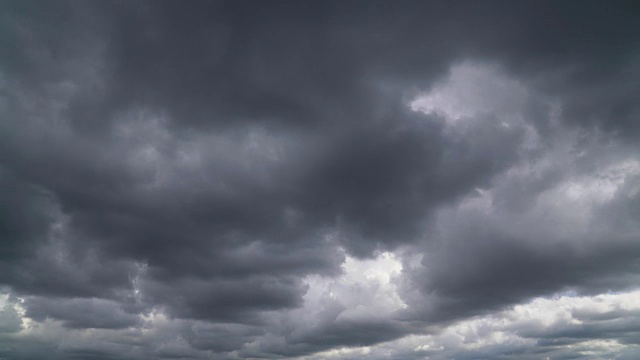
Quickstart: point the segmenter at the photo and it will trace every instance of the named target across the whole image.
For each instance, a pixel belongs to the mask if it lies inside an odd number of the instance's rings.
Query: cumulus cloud
[[[561,4],[550,2],[286,2],[101,2],[72,0],[38,4],[10,0],[0,16],[0,41],[7,50],[0,55],[0,307],[0,357],[20,359],[275,358],[609,358],[635,358],[638,353],[637,289],[640,260],[640,152],[638,145],[638,10],[632,2]]]

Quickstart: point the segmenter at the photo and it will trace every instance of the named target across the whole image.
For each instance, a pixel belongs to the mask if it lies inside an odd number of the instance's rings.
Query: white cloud
[[[630,344],[623,344],[614,339],[597,339],[583,338],[567,339],[566,343],[539,349],[541,353],[528,355],[526,350],[531,350],[539,346],[539,340],[548,336],[553,337],[559,329],[566,330],[588,330],[614,321],[621,321],[630,316],[637,318],[640,307],[640,290],[614,294],[603,294],[592,296],[558,295],[535,299],[498,312],[457,322],[429,334],[419,335],[410,335],[394,341],[367,347],[346,348],[319,353],[303,359],[358,358],[392,358],[449,359],[460,357],[475,358],[501,358],[552,359],[565,352],[571,351],[586,358],[605,359],[622,352],[633,350],[637,346]],[[628,328],[621,327],[620,335],[627,333],[633,335],[634,329],[633,323],[627,323]]]
[[[444,116],[451,123],[488,113],[495,114],[504,121],[504,125],[508,126],[511,121],[520,120],[523,108],[529,95],[527,89],[520,83],[504,76],[498,68],[482,64],[474,64],[464,62],[451,67],[448,77],[434,86],[430,90],[411,101],[410,105],[413,110],[428,113],[434,113]]]

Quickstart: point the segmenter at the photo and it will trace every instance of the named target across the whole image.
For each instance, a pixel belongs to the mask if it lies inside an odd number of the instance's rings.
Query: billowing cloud
[[[0,41],[7,50],[0,55],[0,311],[0,357],[21,359],[272,358],[612,358],[635,358],[639,352],[637,306],[640,264],[640,154],[638,146],[638,12],[631,2],[563,4],[548,2],[371,2],[201,2],[197,3],[61,1],[43,4],[7,1],[0,22]]]

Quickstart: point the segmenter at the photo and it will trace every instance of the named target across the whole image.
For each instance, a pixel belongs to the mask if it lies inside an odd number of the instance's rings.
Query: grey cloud
[[[414,280],[409,284],[421,286],[425,298],[426,306],[415,306],[423,309],[425,318],[436,320],[447,320],[499,309],[508,304],[519,302],[537,295],[569,289],[592,294],[614,290],[623,290],[639,286],[636,277],[640,252],[637,241],[637,230],[629,232],[619,228],[597,232],[605,227],[600,223],[590,224],[591,234],[583,232],[573,235],[568,227],[555,233],[553,224],[545,223],[544,218],[538,219],[535,224],[539,229],[530,229],[528,233],[514,234],[512,228],[503,228],[504,224],[498,225],[488,215],[470,212],[451,220],[458,224],[457,229],[445,235],[434,244],[428,246],[420,267],[412,276]],[[525,213],[518,217],[519,230],[527,229]],[[625,199],[622,206],[629,206]],[[633,216],[631,211],[624,217]]]
[[[128,314],[115,302],[98,299],[57,299],[37,298],[28,298],[25,304],[27,310],[26,315],[31,318],[37,321],[42,321],[47,318],[50,318],[63,321],[64,325],[69,328],[81,329],[92,328],[117,329],[124,328],[136,325],[139,321],[139,316],[132,314]]]
[[[323,350],[328,347],[333,346],[366,346],[381,342],[389,341],[400,337],[409,333],[409,329],[404,325],[400,323],[391,321],[378,321],[374,319],[370,321],[354,321],[346,320],[335,322],[329,326],[304,337],[291,339],[293,343],[309,345],[307,352],[311,352],[314,348]]]
[[[570,286],[586,293],[637,286],[638,230],[637,174],[614,178],[617,193],[593,208],[592,235],[560,218],[550,220],[532,210],[544,192],[565,181],[589,175],[606,163],[637,158],[635,119],[637,115],[637,9],[632,2],[565,4],[546,2],[301,2],[97,2],[61,1],[45,4],[16,1],[3,4],[0,40],[7,50],[0,55],[0,185],[0,282],[25,299],[25,311],[33,320],[59,319],[70,329],[140,327],[138,316],[164,310],[170,321],[201,321],[213,327],[209,334],[182,328],[169,331],[177,339],[154,355],[196,357],[209,350],[221,356],[295,356],[344,346],[371,345],[417,332],[415,324],[446,322],[490,311]],[[339,323],[331,311],[305,335],[295,336],[271,315],[302,307],[309,275],[338,276],[346,255],[365,259],[385,250],[424,256],[417,268],[406,257],[404,292],[409,309],[379,321]],[[512,96],[489,94],[502,109],[487,109],[452,125],[446,115],[415,112],[407,106],[412,97],[445,81],[452,66],[462,63],[493,64],[523,92]],[[91,358],[148,356],[88,345],[69,350],[68,356]],[[486,191],[494,191],[491,215],[470,211],[446,212]],[[552,163],[534,175],[510,176],[520,164]],[[569,151],[561,146],[566,133],[584,134]],[[562,109],[555,125],[550,119],[553,101]],[[538,149],[525,148],[531,134],[537,134]],[[516,106],[523,119],[505,119],[500,110],[512,117]],[[594,137],[613,144],[598,146]]]
[[[585,314],[574,313],[574,317],[581,322],[578,324],[562,324],[552,329],[546,329],[542,331],[535,329],[519,329],[518,332],[521,336],[531,338],[536,338],[541,345],[564,345],[568,343],[578,343],[586,340],[595,339],[610,339],[615,340],[621,343],[637,343],[637,336],[640,332],[640,326],[638,326],[638,316],[637,311],[627,310],[622,310],[617,312],[611,311],[612,312],[599,313],[589,316]]]
[[[569,287],[595,293],[613,288],[624,289],[637,284],[632,277],[624,277],[637,272],[638,247],[634,244],[614,245],[609,248],[602,246],[581,250],[577,252],[566,246],[553,246],[543,253],[538,250],[515,244],[518,240],[501,238],[501,234],[482,234],[476,232],[473,237],[474,244],[469,243],[452,245],[447,251],[438,253],[439,259],[428,257],[424,263],[430,271],[426,276],[425,292],[432,294],[435,305],[434,313],[429,317],[444,318],[469,315],[476,312],[497,309],[507,304],[517,302],[542,293],[551,293]],[[464,247],[466,255],[460,255],[463,250],[459,246]],[[605,239],[604,241],[616,241],[616,239]]]
[[[1,185],[4,190],[2,194],[2,228],[3,248],[0,254],[2,260],[23,258],[32,253],[37,243],[41,243],[46,236],[55,211],[55,204],[52,204],[46,192],[36,187],[25,184],[22,179],[9,169],[0,166],[0,177]]]
[[[232,322],[256,322],[254,318],[250,316],[243,320],[243,314],[259,311],[274,310],[300,306],[305,289],[304,285],[296,277],[272,277],[255,275],[245,279],[199,279],[189,278],[173,281],[166,279],[162,282],[151,282],[142,284],[142,290],[145,297],[149,297],[152,302],[158,304],[165,304],[169,306],[169,313],[183,318],[210,319]]]
[[[0,311],[0,333],[14,333],[20,331],[22,328],[22,322],[20,316],[14,307],[10,304],[6,304]]]

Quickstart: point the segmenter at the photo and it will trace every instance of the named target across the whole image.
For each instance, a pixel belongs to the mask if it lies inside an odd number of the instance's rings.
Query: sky
[[[0,359],[129,359],[408,359],[639,359],[640,353],[640,8],[636,1],[277,1],[5,0],[0,7]]]

